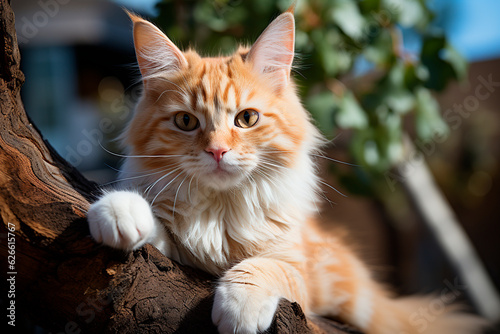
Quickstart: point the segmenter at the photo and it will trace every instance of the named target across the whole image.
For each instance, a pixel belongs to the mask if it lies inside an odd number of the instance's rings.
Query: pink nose
[[[229,151],[229,149],[228,148],[218,147],[209,147],[204,150],[208,153],[211,154],[218,164],[222,159],[223,155]]]

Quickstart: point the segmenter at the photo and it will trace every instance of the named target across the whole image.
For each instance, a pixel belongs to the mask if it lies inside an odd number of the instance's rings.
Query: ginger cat
[[[334,236],[323,237],[314,225],[319,181],[313,156],[324,141],[300,102],[290,73],[294,52],[294,18],[290,10],[275,18],[251,48],[242,48],[229,57],[202,58],[194,51],[181,52],[155,25],[132,14],[135,49],[144,85],[143,96],[129,125],[121,138],[128,151],[120,176],[124,190],[107,191],[89,210],[88,219],[92,236],[97,241],[118,249],[132,250],[150,242],[167,256],[183,264],[194,266],[219,277],[211,318],[221,333],[258,333],[270,327],[280,297],[298,302],[306,313],[338,317],[371,334],[406,333],[477,333],[482,324],[478,318],[449,309],[430,321],[419,324],[418,309],[429,305],[430,298],[394,299],[372,279],[366,267],[342,241]]]

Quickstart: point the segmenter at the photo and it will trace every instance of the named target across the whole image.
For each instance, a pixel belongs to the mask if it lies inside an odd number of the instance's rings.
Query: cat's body
[[[297,301],[307,313],[339,317],[370,333],[418,333],[423,331],[411,325],[411,316],[425,300],[396,301],[371,279],[367,269],[338,238],[323,238],[314,223],[317,206],[318,180],[313,159],[323,141],[297,97],[289,72],[293,58],[294,26],[293,14],[286,12],[277,18],[250,49],[241,48],[232,57],[202,58],[192,51],[183,53],[153,25],[133,15],[135,45],[145,89],[135,115],[122,138],[128,152],[120,177],[126,190],[109,192],[91,207],[88,216],[92,235],[98,241],[114,247],[129,250],[150,242],[166,255],[184,264],[196,266],[221,278],[216,291],[212,318],[222,333],[254,333],[269,328],[280,297]],[[446,312],[429,324],[427,333],[472,333],[479,323],[474,317]]]

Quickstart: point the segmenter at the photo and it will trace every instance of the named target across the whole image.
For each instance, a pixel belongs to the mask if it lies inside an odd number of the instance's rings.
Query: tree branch
[[[405,190],[420,214],[438,241],[444,252],[467,285],[470,297],[482,316],[493,322],[500,320],[500,297],[473,245],[438,187],[422,155],[418,156],[409,138],[405,138],[405,158],[398,166]]]

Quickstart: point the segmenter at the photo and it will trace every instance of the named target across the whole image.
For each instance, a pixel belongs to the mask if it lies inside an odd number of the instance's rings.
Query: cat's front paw
[[[273,320],[280,298],[272,292],[257,286],[254,286],[246,282],[239,282],[237,281],[227,282],[221,281],[216,290],[212,315],[212,321],[218,328],[219,333],[224,334],[228,333],[249,334],[253,334],[265,331],[269,328]]]
[[[106,194],[97,201],[91,205],[87,215],[91,235],[96,241],[115,248],[126,250],[132,250],[138,248],[147,242],[154,234],[156,228],[152,210],[148,202],[137,193],[126,191],[114,191]]]

